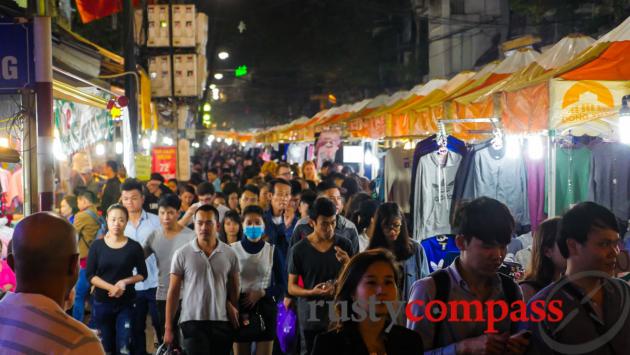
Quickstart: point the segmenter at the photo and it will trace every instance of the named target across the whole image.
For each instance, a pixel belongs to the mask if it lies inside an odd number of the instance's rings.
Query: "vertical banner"
[[[177,179],[181,181],[186,181],[190,180],[191,173],[190,150],[190,141],[187,139],[180,139],[178,143],[178,150],[179,154],[177,175]]]
[[[152,151],[152,173],[158,173],[162,175],[166,180],[176,178],[177,168],[177,147],[155,147]]]
[[[139,180],[143,181],[147,181],[150,179],[150,175],[152,171],[152,160],[151,156],[142,154],[136,153],[134,158],[135,162],[136,175],[134,176]]]

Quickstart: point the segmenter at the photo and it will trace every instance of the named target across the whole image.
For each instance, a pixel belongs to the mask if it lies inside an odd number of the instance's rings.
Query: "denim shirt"
[[[427,277],[430,273],[428,262],[424,249],[418,242],[412,240],[414,247],[414,254],[403,262],[402,269],[404,280],[402,296],[403,296],[405,301],[408,300],[411,294],[412,285],[418,280]]]
[[[151,233],[160,227],[159,217],[155,214],[149,213],[143,210],[137,227],[134,227],[131,222],[128,222],[124,232],[124,235],[136,241],[142,245]],[[143,291],[154,288],[157,288],[158,284],[158,269],[155,255],[152,255],[145,260],[148,274],[148,277],[144,281],[136,283],[135,286],[136,291]]]

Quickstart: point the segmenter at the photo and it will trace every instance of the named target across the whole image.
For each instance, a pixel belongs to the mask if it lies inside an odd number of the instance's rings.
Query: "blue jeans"
[[[134,312],[135,314],[133,332],[133,338],[135,354],[140,355],[146,355],[146,336],[145,331],[147,314],[150,314],[152,322],[154,328],[160,344],[162,343],[162,339],[164,332],[163,326],[160,322],[156,301],[156,288],[140,291],[136,291],[136,297],[134,301]]]
[[[80,268],[79,274],[77,282],[75,288],[75,300],[72,312],[73,318],[81,322],[85,321],[84,320],[85,314],[85,301],[88,296],[90,288],[90,284],[87,279],[86,273],[86,269]]]
[[[134,311],[132,304],[122,304],[106,302],[101,302],[94,300],[92,313],[94,318],[95,324],[100,334],[101,342],[106,353],[122,355],[127,354],[133,354],[131,347],[131,343]]]

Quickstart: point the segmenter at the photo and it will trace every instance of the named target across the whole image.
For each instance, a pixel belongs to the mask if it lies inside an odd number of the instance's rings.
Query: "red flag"
[[[123,0],[76,0],[76,5],[83,23],[88,23],[95,20],[109,16],[122,11],[123,7]],[[133,6],[137,6],[140,0],[133,0]]]

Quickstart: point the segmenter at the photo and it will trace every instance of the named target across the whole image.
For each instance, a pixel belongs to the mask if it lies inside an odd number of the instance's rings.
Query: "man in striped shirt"
[[[0,302],[0,355],[9,354],[85,354],[95,355],[104,354],[100,341],[92,331],[83,324],[65,314],[62,307],[77,279],[79,270],[76,232],[73,226],[64,219],[50,213],[42,212],[27,217],[17,225],[13,235],[12,248],[13,253],[8,256],[9,264],[15,272],[17,281],[16,293],[7,294]]]

